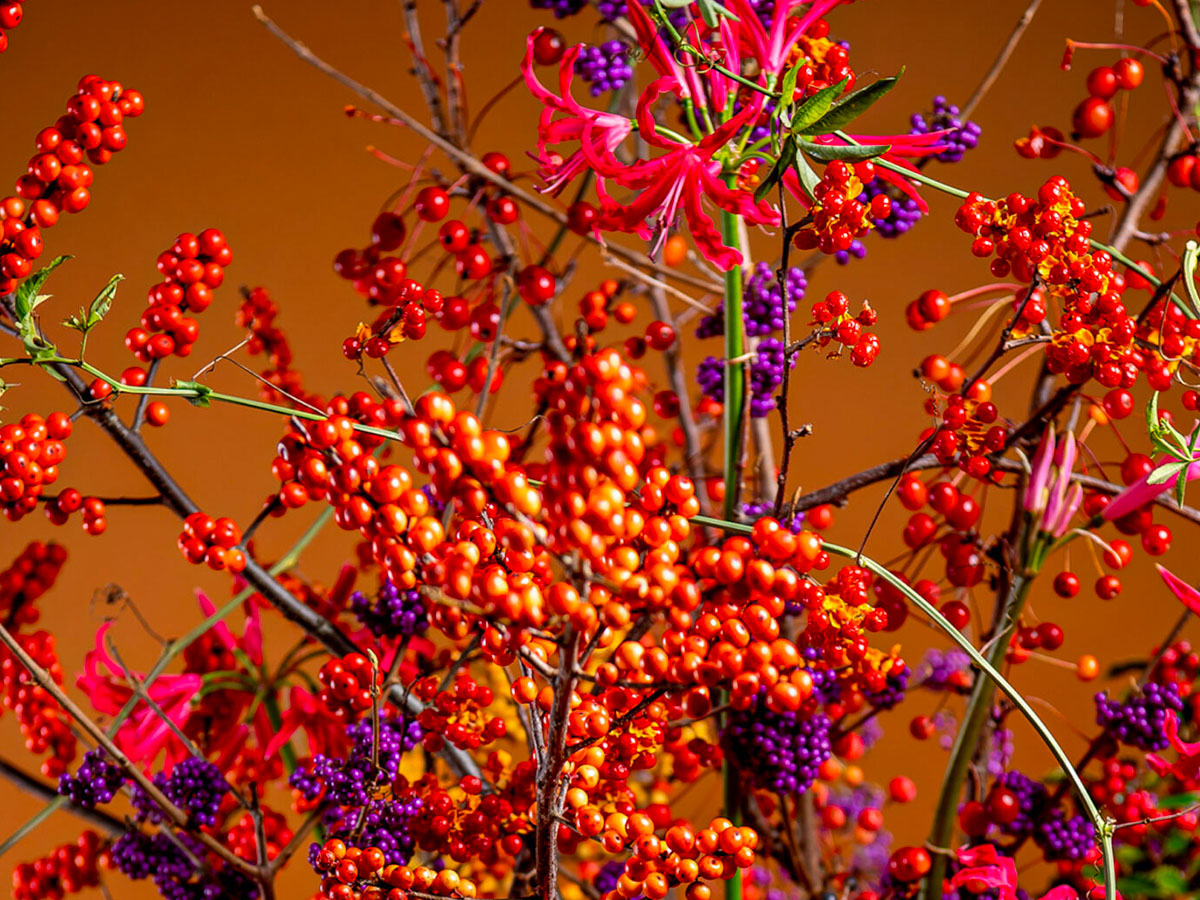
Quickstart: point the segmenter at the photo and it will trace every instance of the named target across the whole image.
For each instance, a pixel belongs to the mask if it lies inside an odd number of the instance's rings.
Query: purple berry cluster
[[[910,670],[906,668],[897,674],[893,671],[887,673],[885,686],[879,691],[865,694],[866,702],[875,709],[882,710],[889,710],[900,704],[905,698],[911,674]]]
[[[949,688],[954,677],[970,668],[970,658],[964,651],[954,648],[943,651],[932,647],[926,653],[921,662],[917,665],[915,675],[919,686],[941,691]]]
[[[625,867],[623,862],[618,860],[611,860],[603,865],[593,878],[593,885],[600,894],[604,895],[616,890],[620,877],[624,873]]]
[[[1004,773],[999,780],[999,784],[1014,794],[1018,804],[1018,814],[1012,822],[1002,826],[1006,832],[1015,836],[1025,836],[1031,832],[1036,821],[1042,817],[1048,798],[1047,790],[1041,783],[1016,770],[1011,770]]]
[[[102,748],[97,748],[86,753],[75,774],[64,774],[60,779],[57,793],[68,798],[73,803],[84,808],[94,808],[98,805],[109,803],[124,784],[125,777],[121,768],[111,760]]]
[[[290,777],[289,784],[309,800],[314,800],[324,792],[324,797],[329,803],[343,807],[366,807],[370,803],[372,790],[378,783],[389,783],[396,778],[402,755],[417,745],[422,737],[422,730],[417,722],[393,717],[380,719],[378,738],[378,768],[373,761],[374,752],[371,721],[367,720],[347,726],[346,733],[354,742],[347,758],[317,754],[308,768],[299,768]]]
[[[585,45],[575,60],[575,72],[590,85],[590,92],[593,97],[621,88],[633,78],[634,72],[630,62],[631,47],[619,40],[611,40],[599,45]]]
[[[555,17],[560,19],[575,15],[587,5],[587,0],[531,0],[531,7],[535,9],[548,10],[552,11]]]
[[[379,848],[383,852],[387,865],[406,865],[414,852],[415,842],[409,831],[409,821],[420,813],[424,804],[420,798],[412,797],[403,799],[372,799],[364,809],[335,810],[334,815],[325,823],[329,837],[341,839],[354,846]],[[309,849],[309,862],[314,866],[322,845],[314,842]]]
[[[764,690],[758,701],[747,709],[732,711],[723,734],[725,749],[758,788],[792,794],[804,792],[812,785],[820,766],[831,754],[830,719],[820,712],[808,716],[796,711],[777,713],[767,707]]]
[[[982,128],[976,123],[971,121],[964,122],[959,118],[960,112],[958,107],[949,103],[945,97],[940,95],[933,98],[933,108],[929,114],[915,113],[911,118],[911,126],[910,134],[919,135],[939,131],[946,131],[941,140],[946,148],[933,157],[942,162],[951,163],[960,161],[968,150],[974,149],[978,144]]]
[[[1168,712],[1182,713],[1183,701],[1174,687],[1151,682],[1134,692],[1124,701],[1109,697],[1107,692],[1100,692],[1095,697],[1097,709],[1097,723],[1114,739],[1121,743],[1134,746],[1144,751],[1157,751],[1165,749],[1169,744],[1165,734],[1165,725]]]
[[[758,262],[744,284],[743,300],[744,333],[749,337],[762,337],[784,328],[783,291],[771,266],[764,262]],[[807,281],[804,271],[798,267],[791,267],[787,275],[786,284],[788,296],[787,313],[794,312],[799,301],[805,296]],[[703,338],[719,336],[724,333],[724,310],[723,302],[717,306],[713,315],[703,317],[697,328],[697,336]]]
[[[845,265],[849,262],[851,258],[858,259],[866,258],[867,253],[867,249],[864,243],[860,240],[856,238],[852,242],[850,246],[847,250],[837,250],[834,255],[837,262],[841,265]]]
[[[1062,810],[1055,809],[1038,824],[1034,833],[1034,841],[1043,850],[1046,860],[1051,861],[1063,860],[1077,862],[1085,859],[1096,845],[1096,835],[1094,826],[1085,816],[1079,815],[1069,816]]]
[[[153,782],[172,803],[188,814],[191,820],[200,825],[211,826],[216,824],[216,817],[223,799],[230,789],[218,766],[207,760],[195,757],[189,757],[174,766],[169,775],[161,772],[154,776]],[[132,800],[134,807],[145,817],[154,822],[163,821],[163,815],[153,800],[139,787],[134,785]]]
[[[373,600],[361,592],[355,592],[350,599],[351,609],[360,621],[377,637],[401,637],[422,633],[428,628],[427,607],[417,590],[402,590],[390,581],[385,581],[378,594]]]
[[[750,417],[761,419],[777,408],[775,393],[783,382],[786,364],[785,345],[779,339],[767,337],[760,340],[757,349],[757,355],[750,363]]]
[[[260,896],[257,884],[234,870],[206,865],[200,868],[192,861],[208,859],[204,846],[194,837],[186,833],[168,833],[160,831],[150,836],[130,827],[113,845],[111,853],[114,866],[132,880],[152,879],[160,894],[167,900],[217,900],[229,897],[252,899]]]
[[[703,394],[719,403],[724,403],[724,361],[713,356],[709,356],[701,360],[696,369],[696,376],[697,382]]]

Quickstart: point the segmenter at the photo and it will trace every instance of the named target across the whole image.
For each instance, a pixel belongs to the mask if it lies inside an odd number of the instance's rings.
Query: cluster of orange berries
[[[494,697],[491,688],[480,684],[465,671],[461,670],[448,690],[439,690],[440,680],[437,676],[429,676],[418,681],[412,688],[413,694],[426,704],[417,719],[424,732],[421,743],[430,752],[439,752],[447,742],[460,749],[473,750],[503,738],[507,733],[507,726],[503,717],[487,715],[484,710],[492,704]]]
[[[187,313],[200,314],[212,304],[215,289],[224,282],[224,270],[232,261],[232,252],[222,232],[209,227],[197,235],[189,233],[180,234],[171,247],[158,256],[156,265],[164,280],[148,289],[148,308],[142,313],[140,325],[127,331],[125,346],[143,364],[173,355],[187,357],[199,335],[199,322]],[[134,367],[123,372],[122,382],[137,387],[145,384],[147,377],[145,371]]]
[[[10,294],[17,282],[32,272],[32,263],[44,252],[41,230],[56,225],[61,212],[76,213],[88,206],[94,174],[87,162],[101,166],[125,146],[127,140],[123,120],[141,115],[145,102],[138,91],[124,89],[119,82],[106,81],[94,75],[87,75],[79,83],[77,93],[67,102],[67,113],[36,136],[36,153],[30,159],[27,173],[16,180],[16,195],[0,200],[0,213],[3,217],[0,241],[0,294]],[[5,18],[0,7],[0,25]],[[0,31],[0,41],[6,40]]]
[[[268,402],[291,403],[294,398],[319,406],[323,405],[321,398],[306,393],[301,373],[292,367],[293,353],[285,333],[274,323],[280,309],[264,286],[243,291],[243,301],[236,315],[236,325],[249,331],[250,337],[245,349],[251,356],[264,355],[269,366],[260,372],[266,383],[260,383],[260,395]]]
[[[948,466],[957,463],[962,470],[976,479],[985,479],[991,473],[991,463],[987,455],[1004,450],[1008,440],[1008,430],[999,420],[999,412],[991,397],[990,383],[980,378],[971,384],[966,391],[950,394],[946,399],[939,426],[922,433],[922,440],[931,439],[930,450],[942,465]]]
[[[188,561],[194,564],[204,564],[215,570],[228,570],[234,573],[241,572],[245,567],[247,560],[245,553],[238,545],[242,543],[242,531],[235,521],[227,517],[214,518],[202,512],[196,512],[187,516],[177,542],[178,549]]]
[[[101,838],[94,831],[88,830],[82,833],[76,841],[58,846],[47,856],[17,865],[12,874],[12,900],[58,900],[66,895],[79,893],[99,885],[99,869],[106,855]]]
[[[407,826],[417,847],[426,851],[441,852],[460,864],[475,859],[488,866],[502,865],[498,874],[504,874],[504,856],[515,857],[520,853],[532,828],[529,814],[535,804],[537,763],[528,759],[513,764],[509,754],[502,751],[491,751],[483,767],[493,788],[492,792],[482,793],[482,779],[467,775],[454,787],[448,789],[440,785],[432,772],[409,784],[401,778],[393,788],[402,797],[420,797],[420,811],[408,820]]]
[[[319,671],[318,678],[321,688],[318,698],[324,707],[338,719],[351,720],[372,708],[374,695],[382,686],[382,675],[369,659],[361,654],[352,652],[342,657],[328,660]]]
[[[754,865],[760,838],[753,828],[735,826],[726,818],[713,818],[707,827],[697,830],[684,823],[672,825],[661,839],[655,834],[656,824],[648,813],[636,812],[630,815],[614,813],[607,817],[601,841],[611,853],[630,846],[632,851],[617,882],[616,888],[602,895],[602,900],[627,900],[642,895],[651,900],[663,900],[673,887],[686,885],[683,895],[689,900],[711,900],[712,890],[707,882],[732,878],[738,871]]]
[[[622,284],[614,279],[606,279],[595,289],[586,292],[579,302],[580,315],[590,332],[595,333],[603,330],[608,324],[610,316],[623,325],[631,323],[636,318],[637,310],[633,303],[626,301],[615,301],[621,292]]]
[[[798,230],[794,239],[795,246],[801,250],[819,249],[823,253],[831,255],[839,251],[848,251],[856,238],[863,236],[873,227],[874,220],[887,218],[891,212],[891,199],[886,193],[877,194],[867,202],[861,200],[863,185],[872,181],[876,176],[874,163],[866,161],[850,165],[838,159],[828,164],[820,182],[813,187],[814,202],[810,212],[812,221]]]
[[[317,853],[315,864],[317,870],[325,874],[321,883],[321,894],[329,900],[406,900],[409,891],[468,900],[478,895],[475,883],[451,869],[436,870],[425,866],[409,867],[386,863],[384,852],[376,847],[361,848],[348,846],[338,838],[326,840]]]

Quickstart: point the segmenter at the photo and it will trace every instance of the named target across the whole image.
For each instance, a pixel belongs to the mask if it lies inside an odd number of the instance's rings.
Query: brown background
[[[129,123],[130,146],[97,174],[92,207],[47,234],[48,253],[77,257],[54,277],[46,319],[61,318],[87,300],[113,271],[127,275],[117,303],[89,349],[94,363],[116,373],[131,362],[120,340],[141,309],[143,291],[155,281],[154,258],[181,231],[220,226],[236,252],[229,285],[202,319],[202,338],[192,358],[171,361],[166,373],[182,379],[241,338],[232,318],[237,283],[268,285],[283,308],[280,320],[312,387],[327,393],[359,387],[338,346],[364,314],[359,299],[329,268],[336,251],[365,243],[370,220],[405,176],[363,153],[369,143],[412,161],[424,146],[405,132],[343,117],[342,106],[355,98],[296,59],[255,22],[245,2],[32,4],[0,62],[7,89],[0,93],[0,172],[22,173],[38,129],[53,122],[82,74],[94,71],[144,92],[146,116]],[[795,380],[793,420],[813,422],[817,433],[799,447],[792,483],[814,488],[877,461],[909,453],[923,424],[921,387],[908,373],[926,353],[950,350],[964,329],[961,317],[920,336],[904,328],[902,306],[929,286],[955,293],[989,278],[952,222],[955,200],[933,196],[934,215],[903,241],[870,240],[867,261],[818,269],[809,299],[836,287],[879,308],[883,353],[871,370],[806,356]],[[40,516],[0,530],[3,563],[34,537],[65,542],[72,556],[54,593],[42,600],[43,623],[57,632],[64,666],[76,671],[101,619],[89,603],[94,590],[112,581],[126,588],[159,633],[176,636],[198,620],[194,586],[225,598],[227,580],[188,566],[173,547],[179,524],[163,510],[115,510],[103,539],[51,527]],[[859,3],[834,14],[835,35],[851,40],[855,68],[885,74],[909,67],[898,89],[870,115],[872,130],[906,131],[908,114],[942,92],[960,103],[971,91],[1026,4],[922,0],[903,3]],[[1088,0],[1048,0],[993,94],[974,117],[984,126],[983,146],[960,165],[929,170],[991,195],[1032,190],[1054,170],[1085,181],[1086,165],[1024,162],[1010,144],[1036,122],[1066,126],[1090,65],[1113,61],[1111,51],[1083,55],[1073,72],[1058,69],[1064,37],[1101,40],[1112,34],[1111,10]],[[273,486],[269,468],[281,424],[271,416],[226,408],[203,411],[178,404],[169,427],[149,435],[153,446],[205,510],[247,522]],[[266,11],[325,57],[412,111],[423,111],[408,71],[399,2],[383,0],[317,4],[276,1]],[[1033,610],[1067,629],[1064,660],[1092,651],[1106,660],[1137,655],[1164,632],[1176,609],[1140,553],[1123,595],[1107,606],[1084,593],[1072,603],[1052,598],[1045,584],[1034,594]],[[526,32],[549,19],[520,0],[489,0],[467,31],[463,51],[470,104],[474,110],[516,73]],[[892,812],[890,826],[914,841],[922,834],[944,764],[942,752],[907,738],[907,717],[932,707],[921,697],[883,720],[891,739],[867,761],[868,775],[883,781],[902,771],[914,775],[922,794],[912,809]],[[98,494],[144,494],[141,478],[86,421],[71,441],[60,483]],[[1073,753],[1083,745],[1071,730],[1091,725],[1091,690],[1064,671],[1033,662],[1017,673],[1016,682],[1061,710],[1047,715]],[[481,131],[476,150],[502,149],[524,170],[538,109],[522,88],[509,95]],[[58,409],[64,394],[51,382],[22,371],[22,385],[3,398],[10,415]],[[1133,103],[1127,163],[1159,123],[1160,83],[1151,75]],[[329,581],[349,552],[350,540],[330,532],[304,558],[303,573]],[[78,833],[77,821],[62,814],[19,845],[10,862],[31,857]],[[849,544],[859,538],[879,496],[866,491],[840,518],[831,536]],[[259,545],[267,556],[281,551],[316,512],[309,508],[263,530]],[[115,632],[127,658],[143,669],[158,650],[125,615]],[[38,808],[37,802],[0,783],[0,837]],[[905,513],[894,507],[885,514],[870,547],[879,559],[895,553]],[[1171,565],[1189,580],[1200,578],[1194,536],[1180,528]],[[424,383],[423,359],[445,336],[436,327],[422,349],[395,358],[410,385]],[[1002,413],[1023,414],[1029,365],[998,390]],[[529,416],[516,378],[494,421],[508,428]],[[1127,33],[1145,36],[1162,30],[1156,11],[1129,8]],[[0,722],[0,751],[26,764],[11,713]],[[249,378],[227,366],[210,377],[216,387],[251,395]],[[912,623],[899,634],[915,664],[929,632]],[[1199,204],[1190,193],[1172,197],[1182,222],[1194,224]],[[441,4],[422,1],[427,35],[441,31]],[[595,40],[587,13],[566,25],[575,40]],[[295,866],[288,896],[303,896],[315,883]],[[152,895],[116,877],[112,893],[121,899]],[[570,296],[604,273],[592,260],[577,278]],[[1135,449],[1144,446],[1137,416],[1121,429]],[[1086,551],[1075,550],[1085,585],[1095,576]],[[1047,762],[1036,747],[1020,755],[1035,770]],[[1098,440],[1101,460],[1119,459],[1109,441]]]

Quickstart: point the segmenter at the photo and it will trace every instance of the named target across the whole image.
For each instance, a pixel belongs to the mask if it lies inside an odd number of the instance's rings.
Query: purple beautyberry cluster
[[[58,793],[70,799],[72,803],[85,808],[94,808],[98,805],[109,803],[124,784],[125,777],[121,768],[111,760],[102,748],[97,748],[86,753],[74,776],[68,773],[61,776],[58,787]]]
[[[356,591],[350,598],[351,609],[359,620],[377,637],[402,637],[423,633],[429,625],[426,605],[417,590],[402,590],[389,580],[385,582],[374,599]]]
[[[152,879],[160,894],[167,900],[215,900],[234,897],[253,900],[259,896],[258,885],[235,870],[208,864],[199,869],[192,860],[208,860],[204,846],[193,836],[182,832],[171,835],[161,831],[149,836],[131,827],[114,843],[111,853],[114,866],[132,880]]]
[[[218,766],[207,760],[195,757],[189,757],[174,766],[169,775],[161,772],[154,776],[153,782],[174,805],[186,812],[195,823],[206,826],[213,826],[222,801],[230,789]],[[133,805],[143,816],[153,822],[163,821],[164,815],[155,802],[135,784],[132,799]]]
[[[968,150],[974,149],[978,144],[982,128],[976,123],[971,121],[964,122],[959,118],[960,112],[958,107],[949,103],[945,97],[941,95],[934,97],[932,110],[929,114],[914,113],[911,118],[910,134],[927,134],[937,131],[947,131],[940,140],[946,148],[933,157],[942,162],[951,163],[960,161]]]
[[[631,48],[620,40],[611,40],[599,45],[585,45],[575,60],[575,72],[589,84],[591,96],[595,97],[607,92],[619,90],[633,78],[634,72],[630,62]]]
[[[882,237],[889,239],[898,237],[912,229],[922,219],[923,214],[916,200],[906,194],[888,186],[886,182],[878,177],[865,185],[860,200],[868,205],[875,196],[887,194],[891,201],[891,212],[887,218],[874,220],[874,231]]]
[[[548,10],[552,11],[555,17],[560,19],[575,15],[587,5],[587,0],[531,0],[531,7],[535,9]]]
[[[1096,845],[1096,835],[1094,826],[1085,816],[1079,815],[1069,816],[1062,810],[1054,810],[1039,823],[1034,833],[1035,843],[1043,850],[1046,860],[1051,861],[1063,860],[1077,862],[1085,859]]]
[[[951,686],[951,680],[960,673],[970,669],[970,658],[966,653],[956,648],[941,650],[931,647],[916,668],[916,678],[921,687],[937,690],[944,690]]]
[[[762,261],[755,265],[750,277],[745,280],[743,294],[743,310],[744,332],[748,337],[762,337],[784,328],[783,291],[771,266]],[[788,296],[787,313],[794,312],[800,300],[805,296],[807,281],[804,271],[798,267],[790,267],[786,282]],[[697,337],[704,338],[719,336],[724,333],[724,309],[723,302],[716,307],[713,314],[702,318],[697,328]]]
[[[1165,725],[1168,712],[1182,713],[1183,701],[1174,687],[1151,682],[1134,692],[1124,701],[1109,697],[1106,691],[1098,693],[1095,698],[1097,709],[1097,723],[1114,739],[1121,743],[1134,746],[1144,751],[1157,751],[1165,749],[1169,744],[1165,734]]]
[[[874,708],[880,710],[889,710],[900,704],[904,700],[909,683],[911,672],[907,667],[899,673],[892,671],[888,672],[884,686],[880,691],[864,694],[867,703]]]
[[[764,690],[756,703],[745,710],[735,710],[730,715],[723,736],[726,752],[732,756],[758,788],[781,793],[801,793],[810,787],[817,776],[820,766],[832,753],[829,718],[820,711],[809,716],[797,711],[777,713],[767,707]]]
[[[403,799],[373,799],[362,809],[335,810],[325,822],[329,837],[341,839],[351,846],[380,848],[388,865],[403,865],[408,863],[416,845],[409,829],[410,820],[421,813],[423,802],[420,798],[411,797]],[[309,848],[309,862],[315,868],[322,844],[313,842]]]
[[[1048,799],[1048,794],[1044,785],[1017,770],[1011,770],[1004,773],[999,780],[999,784],[1010,791],[1017,799],[1018,811],[1016,818],[1002,827],[1006,832],[1015,836],[1024,836],[1030,833],[1035,823],[1042,815]]]
[[[395,717],[385,717],[379,721],[378,748],[378,768],[373,761],[372,723],[367,720],[347,726],[346,733],[354,742],[347,758],[316,754],[308,768],[298,768],[290,777],[289,784],[309,800],[314,800],[324,792],[324,799],[334,805],[344,807],[366,807],[370,801],[372,788],[381,783],[389,783],[396,778],[402,755],[420,742],[423,733],[418,723]]]

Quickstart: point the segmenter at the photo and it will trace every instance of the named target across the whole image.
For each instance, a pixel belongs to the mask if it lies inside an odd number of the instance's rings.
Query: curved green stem
[[[744,333],[742,267],[734,266],[725,275],[724,316],[724,351],[725,359],[723,416],[724,438],[724,514],[726,519],[733,519],[737,493],[737,484],[741,453],[741,437],[745,387],[745,368],[741,358],[745,352]],[[740,250],[738,220],[735,214],[721,211],[722,236],[727,246]]]
[[[822,541],[822,549],[830,554],[854,561],[889,583],[925,614],[937,628],[949,637],[969,656],[976,667],[1007,696],[1049,749],[1070,783],[1082,810],[1094,826],[1101,849],[1103,862],[1104,897],[1116,897],[1116,870],[1113,846],[1114,823],[1100,812],[1072,761],[1048,727],[1025,699],[1003,676],[989,660],[930,603],[883,565],[868,557],[860,555],[857,550]],[[752,526],[697,515],[691,519],[694,523],[743,534],[751,534]]]

